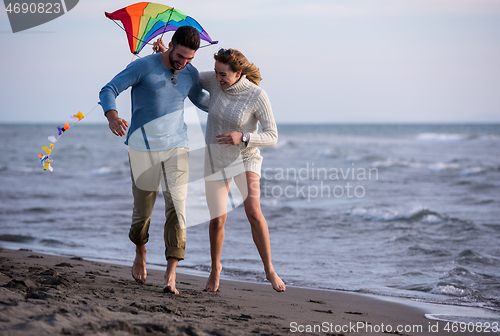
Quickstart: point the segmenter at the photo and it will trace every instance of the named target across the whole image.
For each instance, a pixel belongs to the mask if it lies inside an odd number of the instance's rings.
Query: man
[[[183,117],[184,113],[184,101],[187,96],[199,109],[208,110],[208,94],[202,90],[198,83],[199,74],[195,67],[190,64],[200,44],[200,37],[197,30],[190,26],[181,26],[173,35],[168,50],[139,59],[131,63],[100,91],[100,100],[111,131],[118,136],[126,136],[125,144],[129,145],[129,157],[132,179],[132,188],[134,199],[134,207],[129,237],[136,246],[136,254],[132,270],[132,276],[138,283],[144,283],[146,279],[146,244],[149,238],[148,231],[153,207],[158,194],[158,187],[161,181],[165,204],[166,221],[164,228],[165,252],[167,267],[164,278],[164,292],[178,294],[175,284],[176,268],[179,260],[184,260],[186,237],[185,199],[187,194],[188,172],[188,140]],[[131,86],[132,112],[130,127],[126,121],[119,117],[116,108],[116,96]]]

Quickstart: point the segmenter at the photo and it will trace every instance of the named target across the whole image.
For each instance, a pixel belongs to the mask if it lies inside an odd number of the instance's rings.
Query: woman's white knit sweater
[[[226,179],[247,171],[256,172],[260,177],[261,173],[262,157],[257,147],[275,146],[278,137],[276,125],[268,97],[264,90],[251,82],[243,75],[238,82],[226,89],[222,90],[214,72],[201,72],[199,80],[201,86],[210,93],[209,110],[205,138],[207,146],[205,158],[205,180],[212,181]],[[237,145],[218,145],[216,136],[233,131],[249,133],[248,147],[242,142]],[[258,121],[261,125],[261,132],[258,132]]]

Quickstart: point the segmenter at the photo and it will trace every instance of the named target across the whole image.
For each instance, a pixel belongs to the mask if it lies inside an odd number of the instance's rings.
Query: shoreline
[[[40,253],[27,250],[11,250],[0,247],[0,334],[5,335],[52,335],[56,334],[77,335],[162,335],[282,335],[299,334],[303,335],[378,334],[383,332],[404,335],[474,335],[478,332],[448,332],[444,329],[451,324],[426,318],[425,314],[453,315],[451,308],[464,312],[467,307],[444,307],[441,311],[429,304],[421,304],[350,292],[334,291],[290,287],[283,293],[276,293],[268,283],[257,283],[221,279],[219,293],[208,293],[203,291],[206,278],[183,273],[177,274],[177,286],[181,295],[163,294],[162,289],[164,271],[148,269],[147,284],[139,285],[131,278],[129,266]]]

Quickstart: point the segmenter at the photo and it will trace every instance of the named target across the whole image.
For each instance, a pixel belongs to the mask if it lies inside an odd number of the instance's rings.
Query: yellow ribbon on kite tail
[[[42,146],[42,150],[46,153],[38,153],[39,158],[44,170],[54,171],[51,165],[53,159],[49,156],[53,151],[54,145],[60,138],[65,132],[82,120],[86,116],[82,112],[78,112],[71,117],[76,121],[71,125],[67,122],[62,126],[57,127],[58,131],[58,135],[57,139],[54,135],[49,136],[48,139],[50,142],[49,146]],[[86,114],[88,115],[100,105],[98,104],[89,112]]]

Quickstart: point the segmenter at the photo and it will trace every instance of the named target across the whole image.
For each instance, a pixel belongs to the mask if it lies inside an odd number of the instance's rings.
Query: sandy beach
[[[41,254],[26,250],[0,249],[0,335],[7,335],[289,335],[293,334],[314,335],[357,335],[380,334],[415,335],[451,335],[443,329],[446,323],[427,320],[422,310],[412,306],[385,301],[354,293],[314,290],[290,287],[283,293],[274,292],[269,284],[259,284],[221,280],[220,293],[204,293],[205,278],[178,273],[177,282],[180,295],[162,293],[163,271],[149,270],[146,284],[140,285],[134,282],[130,274],[130,267],[84,260],[78,257],[73,258]]]

